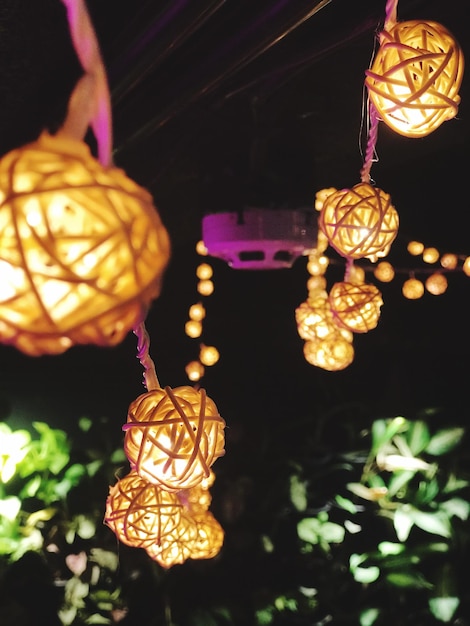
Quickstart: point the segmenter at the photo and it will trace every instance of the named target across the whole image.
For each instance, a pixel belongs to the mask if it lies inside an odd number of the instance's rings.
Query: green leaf
[[[425,450],[429,454],[435,456],[443,455],[451,450],[459,444],[465,432],[465,429],[461,427],[456,427],[454,428],[444,429],[437,432],[431,439]]]
[[[409,470],[397,470],[392,476],[389,482],[388,491],[389,497],[392,497],[398,493],[414,476],[416,472]]]
[[[339,543],[343,542],[345,534],[345,530],[343,526],[332,522],[326,522],[321,525],[320,533],[319,533],[323,540],[329,543]]]
[[[92,426],[93,422],[90,418],[86,417],[80,417],[78,421],[78,425],[81,431],[84,432],[88,432]]]
[[[360,626],[372,626],[376,621],[380,614],[380,609],[376,608],[367,608],[361,612],[359,618]]]
[[[421,529],[432,534],[448,538],[451,536],[451,525],[448,517],[440,512],[433,513],[423,512],[413,508],[410,511],[410,517],[415,525]]]
[[[394,586],[404,588],[427,589],[431,589],[432,585],[427,581],[422,574],[418,572],[410,571],[404,572],[392,572],[386,575],[386,580]]]
[[[97,613],[91,615],[85,620],[85,624],[110,624],[112,623],[111,619],[105,617]]]
[[[462,498],[452,498],[448,500],[443,502],[439,506],[440,510],[444,511],[448,517],[454,516],[464,521],[468,519],[470,512],[470,503]]]
[[[372,443],[371,452],[374,457],[382,446],[390,442],[397,433],[403,430],[403,427],[407,424],[407,420],[402,417],[397,417],[391,420],[377,420],[372,423]]]
[[[297,533],[300,539],[306,542],[314,545],[318,544],[319,540],[319,536],[321,532],[321,524],[317,518],[304,518],[298,522],[297,527]]]
[[[345,510],[354,515],[358,512],[358,509],[356,505],[350,500],[340,495],[336,495],[335,500],[339,507],[340,507]]]
[[[386,541],[382,541],[384,542],[379,543],[378,547],[379,553],[383,556],[397,555],[401,553],[405,550],[405,546],[403,544]]]
[[[119,464],[127,461],[127,458],[123,449],[124,448],[116,448],[118,449],[114,450],[110,458],[111,462],[114,464]]]
[[[443,489],[443,493],[451,493],[465,488],[469,486],[470,482],[466,480],[457,478],[454,474],[450,474],[447,483]]]
[[[379,578],[380,574],[380,569],[376,566],[371,566],[369,567],[361,567],[355,568],[352,572],[354,578],[356,582],[363,584],[369,584],[375,582]]]
[[[408,538],[410,532],[414,522],[410,514],[410,508],[406,505],[396,509],[393,519],[394,528],[398,538],[400,542],[405,542]]]
[[[301,512],[306,510],[307,506],[307,500],[306,483],[305,481],[301,481],[297,475],[292,475],[290,478],[290,499],[296,510]]]
[[[409,427],[407,439],[410,450],[413,456],[419,455],[426,447],[428,445],[431,438],[428,426],[424,421],[418,420],[409,423]]]
[[[446,623],[451,621],[460,604],[460,599],[457,597],[435,597],[429,599],[429,607],[433,616],[438,620]]]

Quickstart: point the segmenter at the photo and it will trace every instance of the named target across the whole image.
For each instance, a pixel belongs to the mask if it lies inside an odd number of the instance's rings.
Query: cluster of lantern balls
[[[323,189],[316,194],[315,208],[319,211],[319,234],[317,247],[310,252],[307,268],[311,276],[307,282],[308,297],[295,311],[298,333],[304,341],[304,357],[313,365],[331,371],[344,369],[354,360],[353,334],[369,332],[377,326],[383,299],[376,285],[364,283],[364,271],[353,263],[359,259],[367,259],[373,263],[386,256],[398,232],[399,218],[388,194],[369,183],[368,172],[359,183],[350,189]],[[460,99],[458,92],[463,74],[463,56],[460,48],[450,33],[440,24],[415,20],[393,24],[379,35],[381,43],[370,70],[366,71],[366,81],[372,111],[392,129],[406,137],[422,137],[434,131],[442,122],[455,117]],[[335,283],[328,294],[324,275],[329,260],[323,253],[329,245],[347,260],[344,281]],[[424,292],[424,284],[413,276],[403,286],[403,294],[409,298],[420,298]],[[419,242],[410,242],[410,254],[422,254],[425,262],[434,262],[440,257],[436,249],[425,249]],[[447,280],[440,272],[428,278],[426,286],[432,294],[442,293],[447,288]],[[393,267],[383,262],[377,266],[376,277],[385,281],[393,279]],[[444,255],[441,260],[442,266],[453,270],[456,266],[455,255]]]

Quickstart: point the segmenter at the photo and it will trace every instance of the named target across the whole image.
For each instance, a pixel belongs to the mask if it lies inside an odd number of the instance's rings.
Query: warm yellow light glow
[[[463,264],[463,272],[468,276],[470,276],[470,257],[466,257]]]
[[[327,283],[325,276],[310,276],[307,282],[307,288],[309,293],[309,297],[313,297],[326,289]]]
[[[213,270],[211,266],[207,263],[201,263],[196,269],[196,276],[201,280],[206,280],[211,278],[213,274]]]
[[[216,347],[212,346],[208,346],[204,344],[201,344],[200,349],[199,358],[202,363],[207,366],[211,366],[217,363],[220,357],[219,352]]]
[[[204,256],[205,256],[208,254],[208,250],[203,241],[201,240],[197,242],[196,247],[196,251],[199,255]]]
[[[214,284],[211,280],[207,279],[208,280],[204,279],[205,280],[200,280],[197,285],[197,290],[201,295],[208,296],[212,294],[214,290]]]
[[[391,282],[395,276],[395,272],[393,267],[390,263],[386,261],[381,261],[374,269],[374,276],[382,282]]]
[[[434,295],[440,295],[444,293],[447,289],[448,283],[447,279],[445,275],[437,272],[428,277],[425,282],[425,286],[428,292]]]
[[[415,241],[410,241],[408,244],[407,249],[410,255],[417,256],[421,254],[422,254],[423,250],[424,250],[424,246],[421,242]]]
[[[423,250],[423,261],[430,264],[434,263],[438,261],[440,256],[439,252],[436,248],[432,247],[428,247]]]
[[[333,187],[325,188],[317,191],[315,197],[315,202],[314,206],[317,211],[321,211],[323,207],[325,200],[333,193],[337,191],[337,189]]]
[[[192,544],[197,539],[198,531],[196,520],[186,511],[179,519],[178,523],[171,533],[165,534],[159,543],[155,543],[145,548],[148,555],[162,566],[167,569],[177,564],[182,564],[190,557]]]
[[[353,332],[360,333],[364,333],[373,329],[377,326],[380,316],[380,310],[383,303],[382,295],[375,285],[369,284],[357,284],[346,282],[339,282],[334,284],[329,294],[329,303],[334,316],[340,325]]]
[[[295,316],[297,324],[297,328],[299,336],[306,341],[321,339],[339,334],[348,341],[352,341],[352,332],[342,327],[338,326],[332,313],[326,292],[324,292],[300,304],[295,311]]]
[[[330,371],[338,371],[344,369],[350,365],[354,359],[354,349],[352,343],[340,335],[336,334],[323,339],[318,339],[306,341],[304,345],[304,354],[306,361],[317,367]]]
[[[6,154],[0,161],[0,247],[2,256],[0,278],[0,312],[1,342],[13,345],[29,355],[61,353],[74,344],[115,345],[142,320],[150,303],[160,292],[162,275],[168,261],[170,249],[168,234],[162,224],[149,193],[126,176],[122,170],[113,167],[105,168],[93,157],[86,143],[44,133],[37,141]]]
[[[424,287],[423,283],[419,280],[414,278],[410,278],[403,284],[402,288],[402,292],[405,297],[409,299],[418,299],[422,297],[424,293]]]
[[[342,256],[354,259],[367,258],[374,262],[380,257],[386,256],[397,234],[399,222],[398,215],[390,200],[390,196],[381,190],[366,183],[359,183],[351,189],[345,189],[337,191],[328,196],[325,201],[319,217],[319,225],[322,231],[327,237],[331,246]]]
[[[311,254],[309,258],[307,265],[307,270],[311,276],[316,276],[324,274],[328,266],[329,262],[329,258],[323,255]]]
[[[225,453],[224,446],[225,442],[224,433],[225,423],[219,414],[215,403],[208,397],[203,389],[197,390],[190,386],[183,386],[173,389],[169,388],[152,390],[138,397],[129,407],[127,422],[123,427],[126,432],[124,440],[124,449],[132,468],[144,478],[168,490],[177,491],[195,486],[205,477],[209,475],[211,465]]]
[[[359,266],[352,264],[349,270],[348,278],[348,282],[360,284],[364,283],[365,279],[365,272],[363,268]]]
[[[176,494],[166,491],[144,479],[132,470],[128,475],[121,479],[114,485],[110,487],[109,494],[106,503],[106,509],[104,521],[113,531],[121,542],[133,547],[144,547],[160,543],[165,535],[172,532],[179,523],[183,507]]]
[[[370,98],[384,122],[395,131],[408,137],[423,137],[435,130],[445,121],[455,117],[460,101],[458,93],[463,76],[464,64],[463,54],[458,44],[451,34],[441,25],[435,22],[412,20],[396,24],[390,31],[381,33],[381,43],[370,70],[366,71],[366,84]]]
[[[189,311],[189,315],[190,319],[196,321],[200,321],[204,319],[206,314],[206,311],[201,302],[194,304],[190,307]]]
[[[207,559],[214,558],[220,551],[222,547],[224,539],[224,532],[222,527],[210,511],[205,511],[193,514],[193,518],[197,527],[197,535],[193,542],[190,543],[190,547],[189,558],[194,559]]]
[[[197,361],[191,361],[186,365],[185,370],[187,376],[192,382],[196,382],[200,380],[204,376],[205,370],[204,366],[201,362]]]
[[[202,324],[200,321],[196,320],[190,320],[185,323],[185,332],[188,336],[192,338],[196,338],[200,336],[202,333]]]
[[[456,268],[458,264],[458,256],[455,254],[447,253],[441,256],[440,262],[442,267],[449,270],[452,270]]]

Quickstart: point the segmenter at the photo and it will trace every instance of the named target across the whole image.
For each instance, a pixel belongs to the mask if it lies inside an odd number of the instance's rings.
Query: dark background
[[[115,162],[151,192],[172,239],[173,252],[160,298],[153,303],[147,321],[152,354],[161,384],[174,387],[189,384],[183,367],[197,356],[199,340],[191,340],[183,332],[189,306],[200,299],[196,289],[195,267],[202,260],[193,249],[201,236],[201,218],[207,211],[232,209],[251,203],[274,208],[312,205],[316,190],[326,187],[348,187],[358,183],[364,145],[364,71],[370,64],[386,5],[376,0],[333,0],[321,8],[321,2],[229,0],[168,1],[90,0],[89,5],[108,72],[113,106]],[[405,251],[408,240],[417,239],[444,252],[470,255],[468,195],[469,79],[464,75],[458,116],[424,139],[406,139],[380,125],[377,149],[379,159],[371,173],[378,186],[390,193],[401,218],[400,232],[389,257],[399,273],[391,284],[382,286],[384,304],[378,329],[355,338],[355,361],[343,372],[325,372],[305,362],[293,311],[306,297],[306,260],[300,257],[291,269],[260,271],[236,270],[213,258],[215,293],[204,301],[207,311],[202,340],[219,348],[221,361],[207,372],[202,382],[229,425],[226,460],[235,449],[238,430],[264,428],[298,414],[320,414],[341,406],[364,407],[373,416],[402,414],[411,418],[416,410],[429,406],[447,406],[450,420],[466,424],[470,337],[468,317],[470,279],[460,271],[450,274],[447,294],[408,301],[401,294],[401,284],[414,269],[418,278],[424,265]],[[141,366],[136,357],[136,338],[132,333],[117,348],[75,347],[60,356],[30,358],[7,346],[0,346],[0,417],[19,425],[38,419],[72,430],[80,416],[111,419],[119,442],[129,403],[143,391]],[[42,127],[57,128],[80,70],[70,43],[64,9],[59,0],[2,0],[0,7],[0,153],[36,138]],[[401,0],[398,6],[399,20],[420,18],[439,21],[452,32],[468,55],[468,0]],[[344,274],[343,261],[331,254],[334,262],[326,274],[330,285]]]

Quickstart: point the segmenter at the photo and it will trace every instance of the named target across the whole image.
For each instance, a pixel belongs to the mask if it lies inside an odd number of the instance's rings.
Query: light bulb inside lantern
[[[405,297],[409,299],[418,299],[422,297],[424,293],[424,287],[423,283],[419,280],[415,278],[410,278],[403,284],[402,288],[402,292]]]

